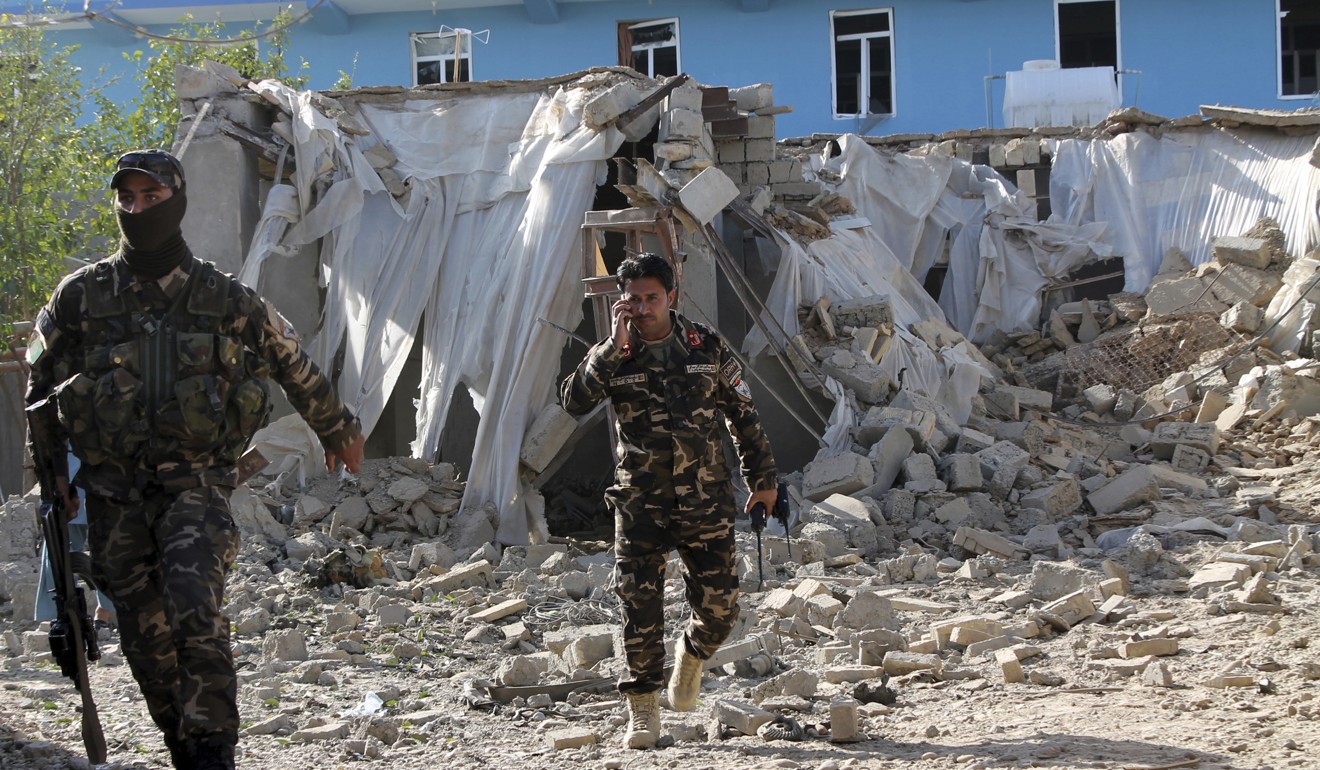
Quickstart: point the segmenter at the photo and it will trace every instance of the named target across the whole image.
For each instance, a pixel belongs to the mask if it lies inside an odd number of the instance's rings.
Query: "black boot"
[[[195,754],[195,749],[190,740],[176,735],[165,734],[165,743],[169,751],[173,767],[177,770],[195,770],[197,766]]]
[[[234,744],[223,739],[213,738],[204,738],[196,740],[195,765],[195,770],[235,770],[235,748]]]

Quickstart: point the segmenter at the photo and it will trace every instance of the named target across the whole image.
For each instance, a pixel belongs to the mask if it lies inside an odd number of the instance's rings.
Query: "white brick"
[[[1088,496],[1088,500],[1095,511],[1102,516],[1129,509],[1144,502],[1161,498],[1161,493],[1155,476],[1149,466],[1139,466],[1128,470],[1113,479],[1107,484]]]

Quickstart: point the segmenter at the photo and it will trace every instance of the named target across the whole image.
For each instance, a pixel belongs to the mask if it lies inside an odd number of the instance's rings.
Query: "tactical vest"
[[[164,462],[198,466],[233,465],[257,429],[264,425],[272,406],[259,357],[245,350],[241,341],[226,330],[231,278],[208,262],[196,261],[184,287],[167,312],[153,314],[145,311],[133,290],[114,294],[113,266],[107,262],[97,263],[85,282],[87,315],[82,368],[58,387],[59,415],[78,458],[92,466],[108,462],[118,466],[157,468]]]

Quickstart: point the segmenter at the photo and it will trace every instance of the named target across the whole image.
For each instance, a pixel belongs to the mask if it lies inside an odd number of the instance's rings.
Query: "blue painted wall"
[[[760,82],[774,83],[777,103],[795,109],[777,120],[779,137],[868,129],[854,119],[835,120],[831,113],[829,10],[893,8],[897,114],[867,130],[872,134],[931,132],[987,126],[986,76],[1020,68],[1024,60],[1055,58],[1054,0],[892,0],[888,3],[769,0],[767,12],[743,12],[739,0],[613,0],[606,2],[559,2],[559,23],[533,24],[521,2],[497,7],[352,15],[348,35],[324,35],[308,24],[291,30],[291,54],[310,61],[311,88],[328,88],[343,71],[353,71],[355,85],[397,85],[409,82],[408,32],[437,30],[441,25],[491,31],[489,44],[475,43],[473,70],[479,80],[534,78],[616,63],[616,22],[678,16],[683,68],[701,83],[736,86]],[[1201,104],[1215,103],[1257,108],[1291,109],[1311,105],[1311,99],[1278,99],[1275,0],[1119,0],[1121,66],[1143,74],[1123,79],[1125,104],[1170,117],[1195,113]],[[53,33],[53,41],[83,46],[76,59],[90,76],[104,66],[123,78],[112,94],[131,99],[135,85],[122,54],[147,45],[124,34],[96,29]],[[215,13],[175,0],[124,0],[119,8],[177,7],[179,16],[193,9],[200,21]],[[993,80],[989,124],[1002,125],[1003,80]],[[242,6],[238,0],[213,0],[207,6]],[[21,5],[14,0],[0,0],[0,10]],[[228,22],[231,31],[248,27],[248,22]]]

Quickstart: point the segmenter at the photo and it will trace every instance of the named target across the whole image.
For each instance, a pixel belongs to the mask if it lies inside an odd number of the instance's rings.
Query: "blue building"
[[[345,71],[356,86],[537,78],[604,65],[628,64],[652,76],[685,72],[704,84],[736,86],[762,82],[774,83],[777,104],[793,108],[777,120],[780,137],[820,133],[896,134],[1004,125],[1006,74],[1051,66],[1108,68],[1116,102],[1171,117],[1195,113],[1202,103],[1281,109],[1313,106],[1320,83],[1320,0],[891,0],[887,2],[798,0],[297,0],[291,4],[234,0],[91,0],[89,18],[81,1],[68,0],[66,13],[49,15],[57,42],[82,46],[75,58],[85,71],[130,72],[124,53],[146,48],[146,39],[125,27],[165,34],[187,14],[199,22],[220,20],[236,32],[287,7],[301,20],[290,30],[291,54],[310,62],[310,88],[328,89]],[[0,12],[22,14],[32,0],[0,0]],[[133,95],[132,77],[124,77],[111,93],[126,99]]]

